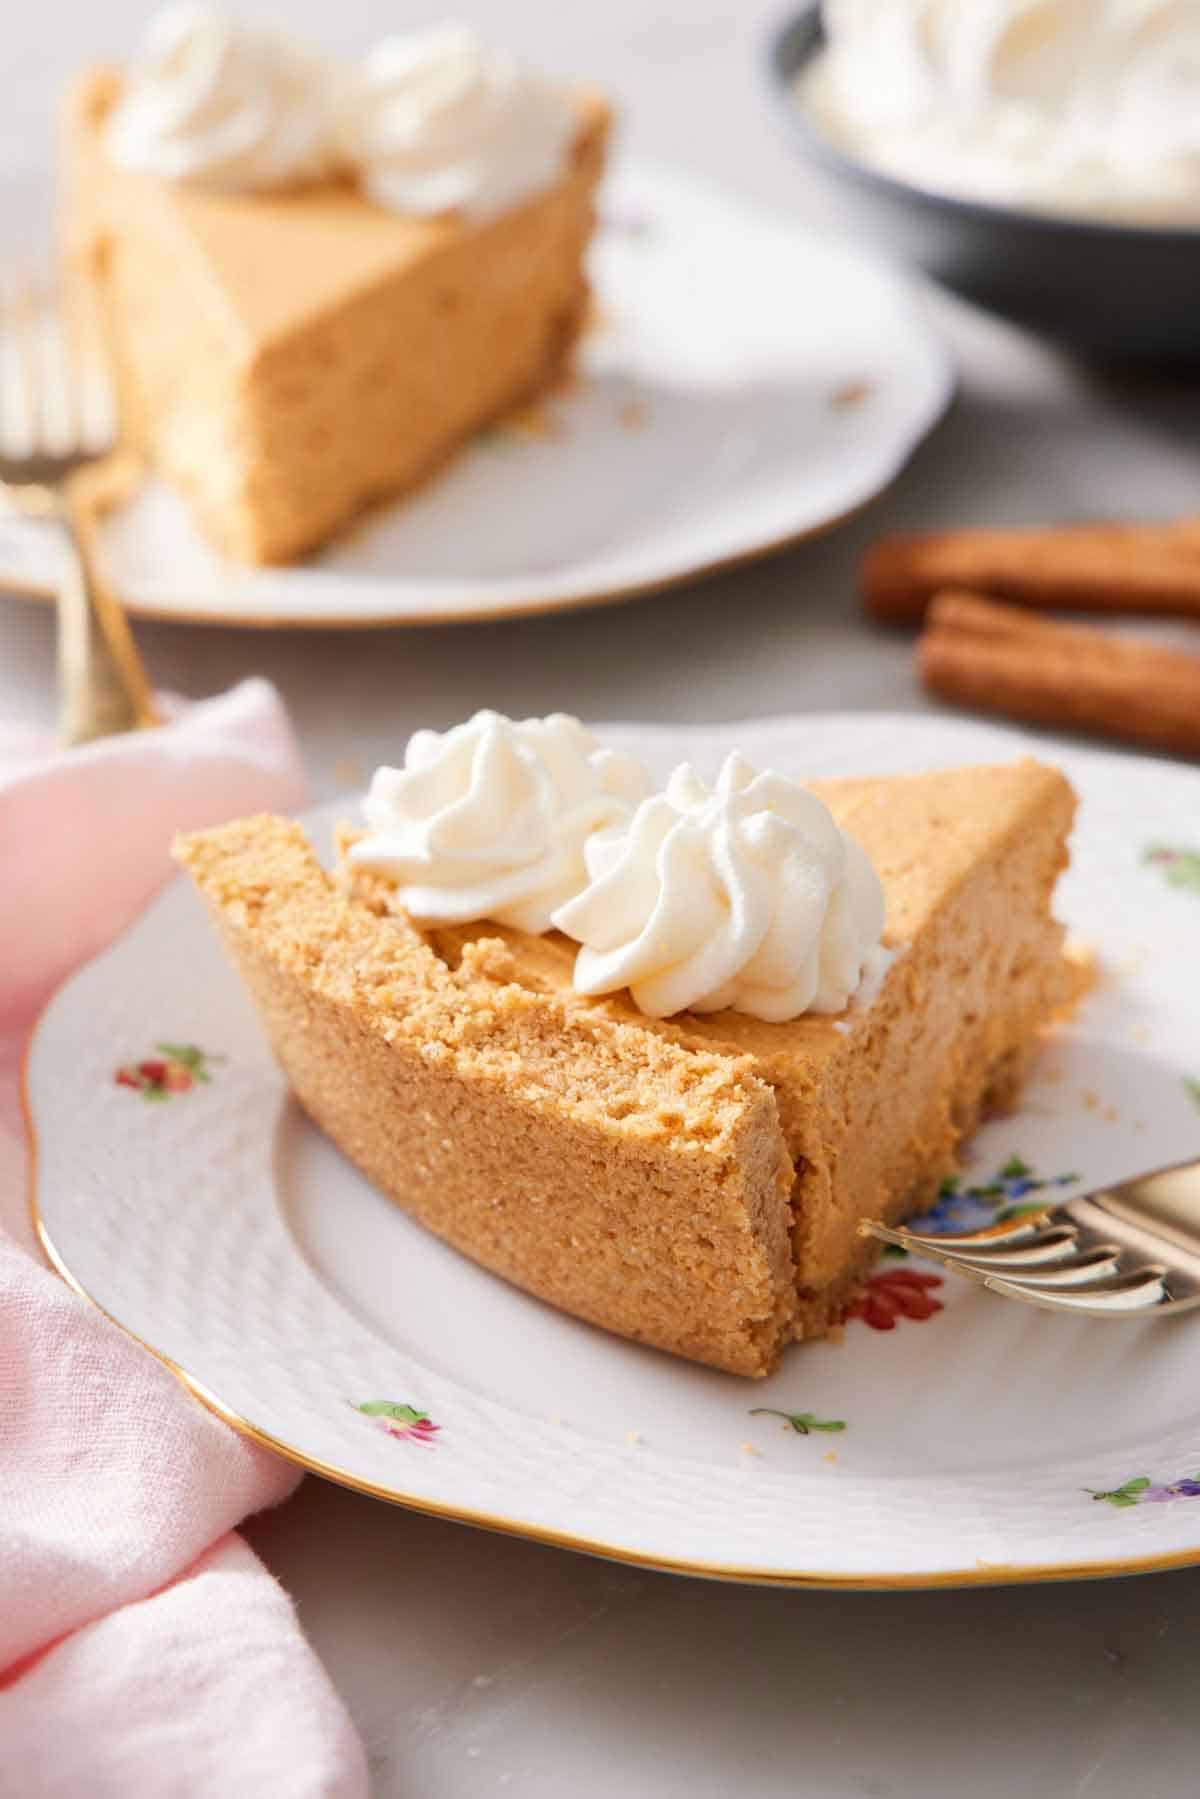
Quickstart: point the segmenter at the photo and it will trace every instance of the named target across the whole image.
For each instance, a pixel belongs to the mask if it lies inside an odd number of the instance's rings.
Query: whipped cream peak
[[[328,167],[328,122],[333,79],[326,64],[294,41],[269,28],[235,23],[218,8],[198,0],[180,0],[155,16],[106,130],[106,146],[115,161],[129,169],[218,191],[237,192],[287,188],[319,177]]]
[[[568,90],[522,67],[512,55],[490,46],[465,24],[450,24],[384,39],[366,56],[338,111],[337,137],[342,155],[358,168],[363,188],[379,205],[399,212],[428,215],[457,212],[486,217],[551,186],[560,175],[577,129],[576,107]]]
[[[1005,204],[1155,223],[1200,223],[1200,23],[1195,0],[824,0],[827,47],[801,79],[801,98],[835,140],[886,171],[927,186]]]
[[[842,1012],[880,951],[885,901],[878,876],[862,848],[842,831],[823,802],[797,782],[774,771],[759,772],[732,754],[711,789],[687,763],[675,768],[663,793],[644,800],[630,819],[591,836],[584,849],[591,884],[554,912],[554,926],[580,943],[573,984],[583,994],[598,995],[628,987],[637,1008],[652,1017],[730,1008],[775,1023],[809,1012]]]
[[[594,832],[615,826],[630,815],[649,789],[645,772],[633,758],[601,746],[577,719],[560,713],[517,722],[486,709],[445,733],[421,730],[409,740],[402,768],[382,767],[374,774],[363,808],[368,832],[349,849],[351,864],[389,876],[398,884],[400,904],[419,923],[460,923],[489,919],[537,935],[551,928],[551,914],[588,882],[583,846]]]

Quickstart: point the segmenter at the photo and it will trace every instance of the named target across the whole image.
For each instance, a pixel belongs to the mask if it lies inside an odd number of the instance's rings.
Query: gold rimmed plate
[[[38,1224],[59,1268],[119,1323],[166,1359],[223,1417],[316,1472],[401,1504],[641,1564],[735,1579],[799,1585],[917,1586],[1120,1572],[1200,1561],[1200,1332],[1188,1325],[1133,1324],[1121,1332],[1013,1307],[910,1258],[884,1261],[839,1343],[794,1348],[767,1382],[745,1383],[609,1337],[520,1294],[427,1235],[365,1183],[293,1105],[190,888],[171,885],[129,933],[63,988],[35,1030],[26,1071]],[[1099,953],[1104,976],[1068,1033],[1048,1045],[1019,1112],[980,1131],[959,1185],[936,1208],[941,1227],[971,1226],[1200,1149],[1194,1042],[1200,909],[1200,776],[1179,767],[1066,749],[1059,757],[1084,798],[1074,863],[1061,892],[1064,915]],[[703,731],[621,727],[620,738],[658,766],[683,756],[710,764],[735,743],[754,759],[802,772],[882,772],[999,759],[1029,750],[1019,735],[967,724],[837,715]],[[334,815],[327,808],[310,822],[326,840]]]

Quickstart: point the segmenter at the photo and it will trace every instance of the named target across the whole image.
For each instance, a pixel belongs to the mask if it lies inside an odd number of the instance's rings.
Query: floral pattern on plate
[[[942,1277],[915,1269],[897,1268],[872,1276],[864,1283],[844,1313],[845,1319],[860,1318],[874,1330],[893,1331],[900,1316],[916,1322],[926,1321],[943,1309],[942,1301],[933,1297],[933,1290],[943,1285]]]
[[[833,1419],[822,1419],[810,1412],[792,1412],[772,1407],[750,1408],[750,1416],[773,1416],[783,1421],[785,1429],[789,1429],[798,1435],[805,1436],[816,1433],[840,1433],[847,1428],[845,1421]]]
[[[1200,1497],[1200,1472],[1194,1475],[1181,1477],[1168,1483],[1156,1483],[1148,1476],[1141,1475],[1132,1477],[1114,1489],[1104,1490],[1085,1489],[1095,1502],[1103,1502],[1120,1509],[1147,1503],[1165,1503],[1176,1499]]]
[[[942,1182],[937,1201],[930,1210],[907,1221],[909,1230],[926,1235],[947,1235],[976,1230],[1007,1221],[1023,1212],[1042,1210],[1047,1201],[1029,1200],[1029,1195],[1076,1184],[1079,1177],[1074,1172],[1042,1177],[1018,1155],[1013,1154],[989,1179],[964,1185],[962,1176],[951,1176]]]
[[[207,1084],[211,1079],[211,1064],[223,1059],[192,1044],[163,1042],[155,1043],[155,1056],[124,1064],[116,1070],[114,1081],[119,1086],[135,1090],[147,1101],[163,1101],[176,1094],[190,1091],[198,1084]]]
[[[1160,869],[1169,885],[1200,895],[1200,850],[1168,845],[1153,845],[1145,850],[1143,857],[1144,862]]]
[[[407,1403],[384,1400],[368,1400],[351,1404],[357,1412],[375,1421],[377,1428],[395,1439],[415,1442],[431,1448],[441,1426],[432,1421],[428,1413]]]

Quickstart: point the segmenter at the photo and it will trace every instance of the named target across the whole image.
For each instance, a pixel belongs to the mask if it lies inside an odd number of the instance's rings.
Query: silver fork
[[[0,294],[0,499],[10,510],[56,529],[62,542],[62,574],[57,599],[60,734],[69,745],[159,723],[151,688],[121,605],[97,572],[92,542],[95,512],[133,472],[113,455],[113,406],[99,358],[82,368],[76,321],[67,321],[59,295],[27,282]]]
[[[1200,1306],[1200,1160],[1153,1172],[978,1231],[948,1235],[928,1235],[874,1221],[860,1223],[859,1233],[934,1259],[999,1294],[1050,1310],[1105,1317],[1176,1313]]]

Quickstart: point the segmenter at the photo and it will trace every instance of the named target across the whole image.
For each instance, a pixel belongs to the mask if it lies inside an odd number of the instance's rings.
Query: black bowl
[[[942,194],[875,170],[834,145],[795,96],[795,80],[825,43],[819,4],[809,4],[783,25],[770,41],[768,61],[771,86],[784,124],[807,158],[838,186],[852,214],[890,248],[964,296],[1049,336],[1083,356],[1108,361],[1200,361],[1200,229],[1146,227],[1034,212]]]

